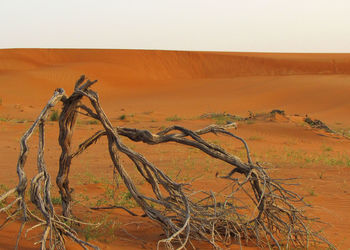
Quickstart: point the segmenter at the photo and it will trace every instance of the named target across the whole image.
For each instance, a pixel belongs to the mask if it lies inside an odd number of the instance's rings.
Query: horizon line
[[[98,48],[88,47],[90,48],[85,47],[81,48],[73,47],[41,47],[43,48],[35,47],[29,47],[21,48],[11,47],[7,47],[5,48],[0,48],[0,50],[120,50],[129,51],[127,50],[134,51],[153,51],[176,52],[197,52],[220,53],[246,53],[277,54],[350,54],[350,52],[304,52],[306,51],[301,52],[297,51],[298,52],[282,51],[238,51],[216,50],[197,50],[175,49],[159,49],[137,48]]]

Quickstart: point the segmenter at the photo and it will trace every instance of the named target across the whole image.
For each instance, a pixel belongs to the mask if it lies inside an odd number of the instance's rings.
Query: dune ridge
[[[327,238],[340,249],[350,248],[348,212],[350,197],[350,171],[350,140],[340,134],[350,134],[350,54],[302,54],[268,53],[194,52],[176,51],[115,50],[31,49],[0,50],[0,154],[0,183],[13,186],[18,177],[15,170],[19,150],[19,139],[31,125],[56,88],[62,87],[70,95],[77,79],[84,73],[90,80],[99,80],[93,87],[99,94],[102,107],[114,125],[149,130],[155,133],[169,126],[176,124],[195,130],[219,121],[199,118],[204,113],[225,113],[247,117],[249,112],[265,114],[273,109],[283,109],[288,116],[281,116],[276,119],[257,119],[250,122],[238,121],[238,129],[232,132],[248,141],[254,161],[262,162],[277,178],[298,178],[299,185],[292,187],[314,206],[313,215],[328,223],[325,230]],[[196,151],[179,150],[169,143],[161,148],[132,142],[133,149],[146,155],[149,160],[164,170],[167,174],[178,177],[196,176],[198,190],[219,186],[217,175],[226,173],[225,166],[209,161]],[[87,206],[97,197],[105,199],[104,181],[111,177],[112,169],[105,139],[101,139],[91,150],[74,161],[71,170],[71,185],[78,194],[90,195],[90,200],[77,203],[78,218],[91,215]],[[121,210],[113,210],[111,215],[118,223],[118,227],[106,236],[110,242],[97,242],[101,249],[154,249],[163,236],[160,227],[146,218],[134,217]],[[57,141],[59,128],[58,122],[46,122],[46,163],[51,176],[57,176],[57,166],[61,151]],[[101,128],[88,118],[79,115],[73,141],[73,148]],[[14,246],[20,222],[16,222],[5,227],[0,234],[0,249],[7,249]],[[239,156],[243,149],[240,143],[224,136],[208,135],[210,141]],[[29,179],[36,174],[37,135],[35,133],[30,144],[31,151],[26,168]],[[313,119],[320,119],[339,134],[330,134],[308,126],[303,121],[306,115]],[[36,249],[31,236],[20,240],[20,249]],[[142,182],[137,181],[138,188],[147,191]],[[69,241],[66,249],[75,249]],[[0,214],[0,221],[4,221],[6,214]],[[53,196],[58,197],[58,191],[53,189]],[[137,208],[133,208],[138,215],[143,213]],[[235,243],[231,249],[241,249]],[[60,110],[62,102],[53,109]],[[127,159],[122,157],[122,162],[128,165]],[[129,175],[134,178],[135,171]]]
[[[34,116],[56,88],[63,87],[69,94],[74,83],[82,73],[91,79],[100,80],[94,87],[101,95],[107,111],[115,113],[122,108],[134,112],[141,109],[154,110],[165,114],[177,114],[185,116],[193,116],[208,112],[228,112],[245,116],[248,110],[259,112],[278,108],[292,114],[309,114],[327,122],[339,122],[350,125],[350,119],[347,114],[350,107],[348,96],[350,89],[350,54],[310,54],[270,53],[195,52],[184,51],[82,49],[0,49],[0,94],[3,104],[0,108],[3,116],[16,116],[28,119]],[[19,112],[15,111],[18,106],[23,106]]]
[[[106,50],[86,49],[82,50],[74,49],[5,49],[0,51],[0,72],[12,71],[31,70],[44,67],[63,66],[67,67],[69,65],[74,68],[79,68],[88,67],[89,71],[100,70],[104,72],[113,72],[118,78],[127,79],[148,79],[152,80],[181,79],[224,78],[230,78],[240,76],[265,76],[311,74],[350,74],[350,54],[309,54],[269,53],[200,52],[178,51],[136,50]]]

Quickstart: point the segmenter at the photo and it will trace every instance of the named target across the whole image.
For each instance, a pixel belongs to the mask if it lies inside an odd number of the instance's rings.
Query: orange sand
[[[81,74],[100,81],[93,87],[100,95],[102,107],[116,125],[149,129],[156,132],[160,127],[177,123],[192,129],[203,127],[216,121],[198,118],[201,114],[211,112],[224,112],[246,116],[249,110],[255,112],[264,112],[282,108],[288,114],[308,115],[326,122],[332,128],[350,130],[350,99],[350,54],[291,54],[194,52],[121,50],[94,50],[16,49],[12,50],[0,50],[0,97],[2,101],[0,108],[0,184],[15,185],[17,178],[15,168],[19,150],[18,140],[31,123],[25,120],[33,120],[56,88],[63,87],[70,94],[74,83]],[[350,141],[346,139],[303,126],[301,117],[281,118],[274,121],[258,121],[253,124],[240,124],[235,133],[247,139],[252,151],[260,161],[273,163],[272,175],[283,177],[298,177],[302,186],[294,187],[315,207],[312,213],[330,224],[325,229],[327,237],[340,249],[350,248],[349,210],[350,206],[350,175],[346,160],[350,152]],[[115,232],[115,238],[109,242],[93,241],[105,249],[126,249],[155,248],[157,240],[162,239],[161,230],[156,223],[151,222],[146,218],[135,218],[121,211],[108,211],[121,225]],[[112,173],[104,139],[73,162],[71,182],[76,191],[97,195],[104,191],[98,184],[83,184],[74,176],[86,171],[98,177],[110,178]],[[135,144],[135,148],[167,172],[177,171],[185,162],[174,164],[173,159],[187,157],[190,152],[172,145],[150,146]],[[54,121],[48,125],[46,162],[52,175],[56,176],[59,151],[57,143],[58,126]],[[0,232],[0,248],[5,249],[14,246],[19,223],[15,222]],[[78,124],[74,140],[75,146],[98,129],[98,125]],[[218,185],[214,176],[216,171],[220,171],[220,166],[213,162],[213,168],[195,186]],[[216,140],[234,153],[240,150],[240,145],[224,137],[208,136],[212,140]],[[26,167],[30,177],[34,175],[36,141],[32,141],[32,153]],[[22,239],[20,249],[36,249],[32,244],[33,240]],[[206,164],[202,156],[194,152],[193,158],[198,165]],[[309,157],[326,156],[322,161],[309,162]],[[177,114],[182,120],[174,122],[165,119]],[[183,168],[189,175],[196,174],[199,170]],[[127,116],[126,122],[116,119],[123,114]],[[199,245],[201,249],[210,247],[207,245]],[[75,249],[74,244],[69,244],[70,249]],[[106,212],[98,211],[93,214],[102,214]],[[342,159],[333,163],[331,159]],[[57,190],[52,192],[57,196]]]

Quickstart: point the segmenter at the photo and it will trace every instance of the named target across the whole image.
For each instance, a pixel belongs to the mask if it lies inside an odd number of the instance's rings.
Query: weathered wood
[[[97,81],[91,82],[88,80],[84,85],[83,83],[85,80],[85,76],[83,76],[75,83],[75,90],[71,96],[63,101],[63,106],[62,111],[60,115],[59,122],[59,143],[61,147],[62,151],[59,162],[59,170],[58,174],[56,178],[56,183],[59,189],[60,195],[61,193],[63,214],[66,217],[72,217],[71,207],[71,203],[72,199],[71,194],[72,190],[69,186],[69,174],[71,163],[72,157],[71,142],[74,130],[76,123],[80,101],[83,96],[82,94],[78,93],[78,91],[84,90]]]
[[[20,140],[21,150],[17,165],[17,172],[19,180],[17,187],[8,191],[0,197],[0,201],[2,201],[12,194],[17,191],[18,197],[12,202],[0,210],[0,212],[9,210],[12,206],[18,202],[19,209],[14,212],[6,219],[5,223],[16,215],[17,215],[20,208],[22,219],[21,227],[18,234],[15,249],[18,249],[22,232],[26,224],[26,221],[31,217],[40,223],[28,229],[26,233],[36,227],[44,227],[42,238],[38,243],[40,243],[40,249],[47,249],[46,243],[49,239],[49,248],[52,249],[56,248],[65,249],[63,235],[65,235],[71,238],[83,247],[88,246],[94,249],[98,249],[99,248],[76,237],[76,232],[64,224],[61,220],[55,213],[54,208],[52,204],[50,192],[51,186],[50,176],[47,171],[44,158],[45,140],[45,122],[47,119],[49,112],[58,102],[58,101],[66,99],[65,93],[63,89],[56,89],[53,95],[41,112],[37,119],[33,123]],[[30,195],[31,201],[37,208],[43,217],[43,220],[29,211],[25,201],[25,191],[27,187],[27,180],[24,168],[29,150],[28,141],[37,127],[38,127],[39,136],[37,162],[37,175],[32,178],[30,188]],[[65,225],[63,229],[61,225]]]
[[[25,165],[29,148],[27,144],[28,139],[29,139],[40,121],[45,120],[48,115],[48,113],[53,106],[55,106],[58,101],[62,99],[65,94],[64,90],[60,88],[61,89],[56,89],[53,95],[32,125],[26,132],[22,137],[20,143],[20,155],[17,164],[17,172],[19,180],[17,187],[17,194],[21,197],[20,202],[20,206],[23,212],[23,220],[27,221],[27,215],[26,211],[27,211],[26,205],[24,197],[27,184],[27,179],[26,175],[24,171],[24,165]]]
[[[57,89],[54,94],[37,119],[21,139],[21,150],[17,165],[19,181],[17,187],[0,196],[1,202],[17,191],[18,197],[8,205],[0,209],[0,212],[9,210],[17,202],[22,213],[22,225],[18,235],[17,246],[24,226],[29,216],[37,220],[38,224],[28,229],[27,232],[38,227],[44,227],[40,242],[42,249],[46,249],[49,240],[49,248],[64,248],[64,236],[70,238],[85,249],[89,247],[96,249],[99,248],[78,238],[75,231],[65,221],[81,223],[72,218],[71,191],[69,184],[69,173],[72,160],[103,136],[107,136],[109,153],[114,166],[114,172],[119,174],[131,195],[149,218],[159,223],[163,228],[166,238],[158,242],[158,247],[162,244],[171,249],[175,247],[181,249],[191,245],[191,239],[209,241],[215,248],[219,248],[217,243],[230,244],[233,238],[240,243],[244,240],[253,242],[260,247],[286,248],[295,247],[308,247],[310,242],[316,243],[323,242],[331,248],[335,247],[319,234],[307,226],[311,220],[297,204],[304,205],[302,197],[284,188],[282,181],[272,179],[262,166],[252,161],[249,148],[245,140],[228,131],[234,124],[223,126],[212,125],[196,131],[190,130],[181,126],[172,126],[154,134],[147,130],[119,127],[114,127],[100,105],[98,94],[89,88],[97,81],[89,81],[83,76],[76,82],[73,94],[67,98],[62,89]],[[208,155],[231,165],[233,169],[224,176],[216,176],[227,180],[227,186],[222,188],[230,190],[230,194],[221,194],[210,191],[192,190],[188,183],[177,183],[145,157],[126,146],[123,142],[124,138],[152,145],[173,142],[196,148]],[[59,120],[59,141],[62,151],[59,162],[59,169],[56,181],[62,200],[63,217],[57,215],[51,201],[50,190],[50,176],[46,169],[44,158],[45,140],[45,122],[49,111],[60,99],[64,103]],[[40,212],[41,217],[34,214],[27,208],[24,195],[27,185],[27,180],[24,169],[28,151],[27,142],[36,127],[39,127],[39,142],[37,162],[38,174],[31,179],[30,193],[31,201]],[[97,120],[103,125],[103,130],[97,132],[82,143],[75,152],[70,146],[78,114],[85,110],[84,114]],[[246,162],[217,145],[208,142],[201,136],[210,133],[227,135],[242,142],[246,150],[247,160]],[[120,161],[120,154],[126,155],[147,183],[152,187],[153,195],[146,195],[140,191]],[[91,102],[91,108],[81,103],[83,96]],[[240,199],[238,193],[245,195],[247,202]],[[18,210],[7,217],[12,218]],[[239,173],[241,178],[232,178]],[[200,198],[194,198],[196,194],[201,194]]]
[[[100,121],[105,130],[98,132],[81,144],[78,150],[71,156],[76,156],[95,142],[103,135],[107,136],[110,154],[114,165],[134,199],[151,219],[160,222],[168,238],[159,241],[171,249],[176,241],[180,243],[180,248],[185,247],[190,238],[206,240],[218,248],[216,241],[227,242],[232,235],[239,240],[243,239],[255,241],[258,246],[268,246],[273,245],[280,249],[283,244],[291,244],[307,247],[310,238],[324,240],[328,245],[333,246],[314,232],[303,226],[309,219],[303,215],[303,211],[293,205],[294,200],[303,201],[300,197],[282,187],[280,183],[270,178],[261,166],[252,162],[248,145],[243,139],[227,131],[223,127],[211,126],[195,132],[179,126],[172,126],[154,135],[146,130],[141,130],[117,127],[115,129],[100,106],[97,93],[91,90],[78,91],[88,97],[95,111],[84,108],[89,116]],[[212,200],[212,204],[208,206],[191,200],[183,189],[183,185],[176,183],[143,156],[135,152],[122,143],[120,135],[127,137],[134,141],[140,141],[152,145],[171,141],[198,148],[210,156],[231,164],[234,168],[225,178],[231,177],[234,172],[245,175],[245,181],[240,183],[237,179],[230,178],[238,187],[225,199],[225,205],[237,191],[243,190],[252,201],[255,208],[258,212],[258,216],[248,217],[235,211],[234,207],[217,206],[216,197],[212,192],[208,194],[208,198]],[[239,158],[228,153],[219,146],[207,142],[199,136],[208,132],[225,134],[243,142],[247,152],[247,163],[242,162]],[[119,161],[118,151],[128,156],[140,173],[152,187],[156,199],[141,194]],[[253,192],[253,196],[245,191],[246,185],[250,185]],[[158,184],[162,186],[167,194],[161,194]],[[156,209],[149,203],[155,203],[163,207]],[[171,131],[181,131],[176,134],[170,134]]]

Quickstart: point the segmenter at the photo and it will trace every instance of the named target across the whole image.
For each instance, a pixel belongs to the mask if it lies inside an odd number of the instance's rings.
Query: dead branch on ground
[[[0,210],[9,212],[14,205],[18,207],[14,213],[22,213],[22,226],[18,236],[18,240],[25,223],[30,218],[37,220],[38,224],[26,230],[26,233],[38,227],[42,227],[41,249],[46,249],[47,244],[52,248],[64,248],[64,237],[70,238],[85,248],[90,247],[98,250],[98,247],[80,239],[75,231],[68,222],[79,222],[72,217],[72,190],[69,185],[69,173],[72,160],[103,136],[107,137],[109,154],[114,166],[133,198],[149,218],[159,223],[165,232],[166,238],[159,241],[158,246],[162,244],[171,249],[193,246],[192,240],[206,240],[215,248],[220,248],[220,244],[228,245],[234,242],[250,242],[260,247],[284,248],[299,247],[307,247],[313,244],[325,244],[333,248],[331,244],[310,226],[312,219],[307,217],[303,209],[306,205],[299,195],[285,188],[283,181],[271,178],[262,166],[252,161],[249,148],[245,140],[228,131],[229,127],[235,127],[234,123],[223,126],[214,125],[195,131],[179,126],[172,126],[154,134],[147,130],[121,127],[114,127],[100,105],[98,94],[89,88],[97,81],[88,81],[83,75],[77,82],[71,96],[67,97],[62,89],[58,89],[30,128],[21,139],[21,150],[17,166],[19,181],[18,185],[1,196],[0,201],[16,193],[16,199]],[[177,183],[140,153],[134,151],[123,143],[122,137],[137,142],[141,142],[151,145],[172,142],[196,148],[209,156],[231,165],[231,171],[224,176],[219,176],[225,184],[222,192],[195,190],[188,183]],[[59,141],[62,151],[59,163],[59,170],[56,180],[62,199],[63,216],[57,215],[51,201],[50,188],[51,178],[46,169],[44,158],[45,140],[45,123],[49,110],[59,101],[63,101],[63,108],[59,120]],[[37,126],[39,130],[38,173],[30,182],[30,199],[42,216],[37,216],[28,209],[25,199],[25,191],[27,187],[27,180],[24,168],[29,148],[27,142]],[[82,143],[75,152],[71,147],[71,142],[78,113],[81,113],[99,121],[104,129],[97,132]],[[209,133],[222,134],[241,141],[246,151],[247,160],[243,161],[236,156],[231,154],[221,147],[205,140],[202,136]],[[143,194],[137,187],[120,160],[120,154],[126,155],[144,179],[152,187],[153,196]],[[83,96],[90,101],[91,107],[81,103]]]

